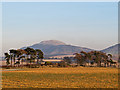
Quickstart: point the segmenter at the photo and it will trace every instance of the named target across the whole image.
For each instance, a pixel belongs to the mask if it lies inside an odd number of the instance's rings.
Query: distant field
[[[106,68],[90,67],[86,67],[64,68],[50,68],[46,67],[48,68],[39,68],[25,69],[17,71],[3,71],[2,74],[2,88],[117,88],[118,86],[118,69],[114,68]]]
[[[59,58],[70,57],[74,57],[76,55],[58,55],[56,56],[52,56],[49,58]]]

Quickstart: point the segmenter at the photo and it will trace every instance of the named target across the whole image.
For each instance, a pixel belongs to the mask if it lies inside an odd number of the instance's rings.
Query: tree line
[[[104,64],[105,67],[110,65],[110,67],[112,63],[113,65],[112,55],[111,54],[107,54],[100,51],[92,51],[88,52],[82,51],[79,53],[75,53],[74,55],[76,56],[74,57],[77,61],[77,64],[82,65],[87,62],[90,64],[98,63],[96,64],[98,65],[96,66],[101,67],[101,63],[105,63]]]
[[[101,63],[104,63],[104,66],[112,66],[110,65],[114,63],[112,59],[112,55],[111,54],[107,54],[100,51],[92,51],[88,52],[82,51],[80,53],[76,53],[72,54],[76,56],[72,57],[64,57],[62,62],[58,64],[61,64],[63,66],[69,65],[73,62],[70,60],[74,60],[75,61],[76,59],[77,65],[81,65],[82,66],[87,63],[89,64],[89,66],[92,64],[96,63],[98,67],[101,67]],[[13,66],[18,65],[19,67],[20,63],[22,66],[24,61],[25,63],[26,61],[26,65],[33,63],[39,64],[40,61],[42,61],[44,53],[39,49],[35,49],[28,47],[25,49],[16,49],[18,50],[13,49],[9,50],[9,53],[4,53],[5,55],[6,62],[7,66],[9,65]]]
[[[23,66],[23,62],[26,62],[26,64],[32,64],[30,63],[35,62],[35,59],[37,59],[37,63],[40,63],[38,62],[44,58],[43,55],[45,54],[39,49],[35,49],[28,47],[25,49],[16,49],[18,50],[13,49],[9,50],[9,53],[4,53],[6,61],[7,67],[10,63],[12,67],[14,65],[15,67],[16,63],[18,65],[20,65],[20,61]]]

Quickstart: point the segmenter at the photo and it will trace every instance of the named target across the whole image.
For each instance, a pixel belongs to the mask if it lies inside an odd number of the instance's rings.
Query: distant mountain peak
[[[77,53],[83,51],[88,52],[93,50],[94,49],[85,48],[72,45],[64,44],[66,43],[56,40],[44,40],[46,41],[42,41],[39,43],[33,45],[28,47],[35,49],[39,49],[42,50],[45,56],[49,56],[64,55],[74,55],[72,54]],[[25,48],[24,46],[23,48]]]
[[[44,40],[46,41],[41,41],[40,44],[47,45],[66,45],[64,42],[56,40]]]

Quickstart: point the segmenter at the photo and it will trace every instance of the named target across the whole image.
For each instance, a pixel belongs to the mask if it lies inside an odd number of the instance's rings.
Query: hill
[[[44,53],[44,55],[48,57],[51,56],[68,55],[72,55],[77,52],[84,51],[88,52],[94,49],[84,48],[86,47],[80,47],[66,44],[66,43],[56,40],[46,40],[48,41],[43,41],[39,43],[35,44],[31,46],[27,46],[35,49],[41,49]],[[105,49],[101,50],[103,52],[112,54],[114,59],[117,60],[118,58],[118,50],[119,52],[120,50],[120,44],[115,44],[117,45],[114,45]],[[25,47],[21,48],[23,49],[27,48]],[[119,50],[118,49],[119,47]]]
[[[115,44],[117,45],[114,45],[105,49],[101,50],[102,52],[109,53],[113,55],[113,59],[116,60],[118,60],[118,55],[120,55],[120,44]]]
[[[105,49],[101,50],[102,52],[109,53],[114,55],[118,54],[118,50],[119,52],[120,50],[119,46],[120,48],[120,44],[115,44],[117,45],[114,45]]]
[[[77,52],[79,52],[83,50],[84,51],[88,52],[92,50],[92,49],[81,47],[70,45],[68,45],[63,42],[55,40],[46,40],[48,41],[43,41],[37,44],[35,44],[31,46],[28,46],[35,49],[41,49],[44,53],[46,56],[50,56],[65,55],[71,55]],[[26,48],[27,47],[23,47],[22,49]]]

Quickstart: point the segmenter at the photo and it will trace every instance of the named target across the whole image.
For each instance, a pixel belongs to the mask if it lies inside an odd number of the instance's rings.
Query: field
[[[16,71],[2,71],[2,88],[117,88],[118,86],[118,69],[114,68],[107,68],[89,67],[79,67],[59,68],[46,67],[42,68],[30,68],[32,69],[26,68]]]

